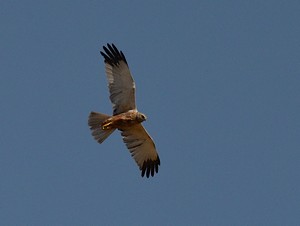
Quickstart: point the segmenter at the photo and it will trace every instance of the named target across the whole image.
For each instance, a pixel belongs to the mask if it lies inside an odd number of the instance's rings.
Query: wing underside
[[[121,130],[121,135],[123,136],[123,140],[137,164],[142,172],[141,173],[143,177],[146,173],[147,178],[151,173],[151,176],[158,172],[158,168],[160,164],[160,160],[153,141],[147,132],[141,124],[137,124],[125,130]]]
[[[107,74],[108,85],[110,94],[110,99],[113,105],[113,113],[114,115],[122,113],[131,110],[136,109],[135,98],[135,84],[130,72],[126,59],[122,51],[119,51],[114,44],[107,44],[107,47],[103,46],[104,52],[101,51],[101,54],[104,58],[106,74]]]

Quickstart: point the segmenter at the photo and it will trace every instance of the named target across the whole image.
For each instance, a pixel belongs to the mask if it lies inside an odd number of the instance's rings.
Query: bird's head
[[[145,114],[138,112],[136,116],[138,122],[141,122],[146,121],[147,118]]]

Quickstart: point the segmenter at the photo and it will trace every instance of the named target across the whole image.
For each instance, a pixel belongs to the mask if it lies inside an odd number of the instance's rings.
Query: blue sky
[[[1,1],[0,6],[0,62],[0,100],[1,104],[0,155],[0,225],[7,225],[300,225],[300,63],[300,1],[186,1],[152,2],[128,1]],[[149,117],[144,125],[155,141],[161,160],[160,172],[153,178],[143,178],[117,132],[110,137],[101,145],[94,141],[87,125],[87,118],[90,111],[111,112],[103,61],[98,51],[108,42],[116,44],[125,54],[136,83],[138,109]]]

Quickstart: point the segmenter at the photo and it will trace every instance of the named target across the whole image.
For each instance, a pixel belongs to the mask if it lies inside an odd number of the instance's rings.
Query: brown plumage
[[[135,100],[135,84],[130,72],[126,59],[122,51],[119,51],[114,44],[107,44],[107,47],[103,46],[104,52],[100,51],[101,55],[104,57],[105,67],[110,95],[110,99],[113,106],[113,116],[95,112],[91,112],[89,116],[88,124],[92,130],[92,134],[97,141],[101,143],[116,129],[120,130],[123,140],[140,169],[142,176],[146,175],[146,177],[153,176],[158,172],[158,167],[160,164],[160,160],[153,141],[141,123],[146,120],[146,116],[143,114],[137,111]]]

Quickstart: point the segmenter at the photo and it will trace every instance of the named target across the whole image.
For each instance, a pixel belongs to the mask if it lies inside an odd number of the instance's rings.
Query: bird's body
[[[101,54],[104,58],[105,66],[110,94],[110,99],[113,105],[113,116],[95,112],[91,112],[89,118],[88,123],[95,139],[100,143],[101,143],[116,129],[120,130],[123,140],[142,172],[142,176],[146,175],[148,177],[153,175],[158,172],[158,167],[160,164],[160,160],[153,141],[152,139],[141,124],[141,123],[147,119],[145,115],[137,111],[135,100],[135,84],[130,72],[126,59],[123,53],[117,49],[115,45],[107,44],[107,47],[103,46],[105,53],[101,51]]]
[[[138,124],[142,122],[146,119],[144,115],[136,111],[132,110],[130,110],[130,111],[113,116],[112,116],[104,121],[102,124],[102,128],[103,130],[110,129],[115,129],[124,130],[129,128],[136,124]]]

